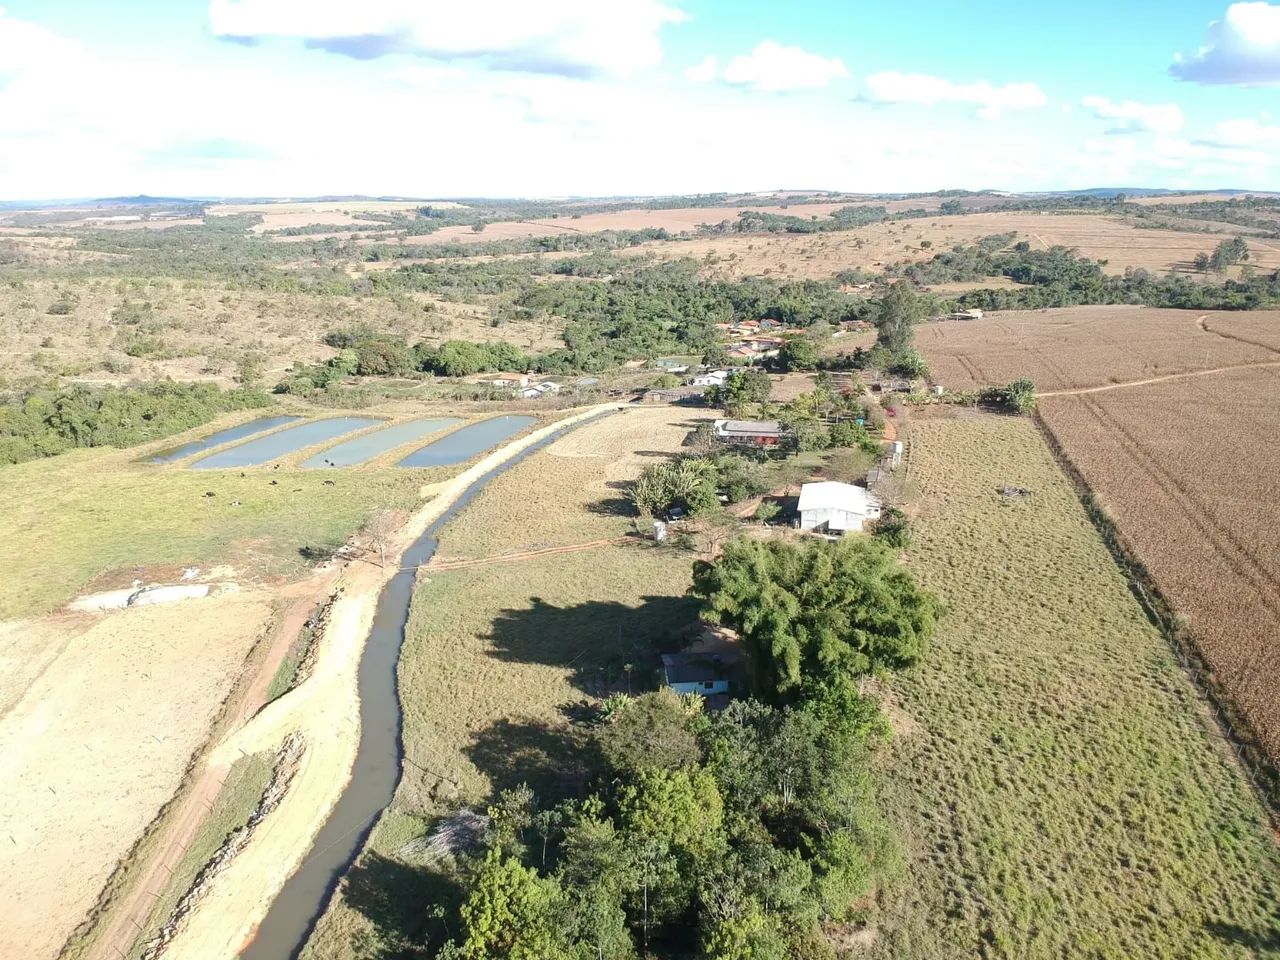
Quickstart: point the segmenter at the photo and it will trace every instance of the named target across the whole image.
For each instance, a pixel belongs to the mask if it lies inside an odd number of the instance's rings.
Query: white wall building
[[[711,372],[694,377],[690,382],[691,385],[704,387],[715,386],[723,386],[729,375],[728,371],[722,370]]]
[[[876,520],[881,514],[881,505],[865,488],[836,481],[823,481],[802,485],[798,508],[800,515],[800,529],[839,535],[849,531],[862,531],[866,522]]]

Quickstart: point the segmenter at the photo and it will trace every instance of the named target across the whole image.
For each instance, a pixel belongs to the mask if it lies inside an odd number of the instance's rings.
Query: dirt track
[[[270,616],[270,597],[260,592],[246,592],[164,606],[140,607],[101,616],[60,615],[0,630],[0,659],[26,664],[0,676],[0,700],[10,705],[0,723],[0,862],[0,902],[6,903],[5,922],[0,928],[0,958],[51,959],[94,904],[111,872],[178,788],[195,753],[210,734],[214,719]]]
[[[1037,398],[1044,398],[1090,394],[1157,383],[1198,377],[1246,369],[1275,367],[1280,366],[1280,361],[1266,361],[1266,362],[1231,365],[1118,383],[1082,388],[1036,393]]]
[[[163,835],[142,872],[132,880],[128,892],[111,908],[85,956],[86,960],[111,960],[127,952],[150,915],[155,897],[167,886],[174,866],[180,861],[189,843],[196,834],[223,784],[230,765],[209,763],[202,768],[196,780],[179,799],[179,806],[163,825]],[[237,729],[264,705],[269,686],[290,647],[317,604],[331,591],[337,570],[331,569],[284,590],[288,605],[274,627],[268,650],[228,720],[231,729]]]
[[[248,847],[237,856],[211,886],[208,894],[172,941],[166,955],[184,960],[228,960],[247,944],[273,898],[301,860],[347,783],[359,740],[359,705],[356,681],[360,655],[369,632],[378,595],[386,581],[397,571],[403,551],[477,479],[565,424],[599,415],[616,407],[607,403],[576,414],[507,444],[455,478],[431,488],[437,495],[397,533],[386,567],[355,561],[340,571],[335,584],[337,595],[322,636],[318,638],[315,670],[303,684],[267,706],[210,752],[207,768],[222,768],[242,754],[277,748],[290,733],[301,732],[309,745],[288,794],[256,831]]]

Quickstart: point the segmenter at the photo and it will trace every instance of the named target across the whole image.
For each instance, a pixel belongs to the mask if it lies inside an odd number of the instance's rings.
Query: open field
[[[244,593],[127,610],[101,616],[66,616],[50,621],[5,624],[0,632],[0,656],[6,664],[38,662],[39,670],[6,670],[1,678],[6,708],[0,719],[0,834],[11,841],[0,846],[0,897],[11,906],[0,934],[0,956],[50,959],[93,904],[112,869],[173,794],[272,613],[269,598],[262,593]]]
[[[404,843],[420,834],[429,818],[462,803],[482,800],[491,790],[528,780],[543,796],[574,780],[573,733],[564,709],[608,684],[623,685],[622,664],[637,661],[672,629],[688,624],[692,610],[682,597],[690,579],[692,556],[684,551],[633,544],[427,575],[419,584],[401,658],[399,683],[404,711],[405,772],[394,803],[314,935],[304,956],[317,960],[353,958],[351,935],[371,930],[379,934],[421,934],[432,899],[432,873],[399,852]],[[677,450],[687,431],[687,410],[633,409],[576,430],[498,478],[442,533],[439,556],[496,555],[540,544],[567,543],[625,533],[630,520],[598,506],[622,496],[615,484],[635,477],[652,456]],[[536,495],[537,509],[526,509],[520,501]]]
[[[898,730],[882,773],[882,795],[907,844],[909,881],[880,910],[877,955],[902,960],[972,957],[1246,958],[1270,955],[1280,937],[1280,859],[1260,808],[1226,750],[1206,724],[1202,704],[1159,633],[1150,625],[1039,434],[1028,421],[960,412],[955,420],[924,417],[913,424],[910,468],[924,499],[907,563],[950,607],[923,665],[894,679],[890,688]],[[1030,488],[1030,498],[1004,501],[995,490],[1005,482]]]
[[[661,258],[690,256],[704,261],[706,275],[731,279],[757,275],[802,279],[830,277],[839,271],[858,267],[872,271],[891,263],[923,261],[956,244],[971,244],[985,236],[1012,232],[1041,249],[1056,245],[1076,248],[1083,257],[1108,260],[1105,272],[1120,276],[1128,266],[1163,272],[1173,269],[1189,270],[1196,253],[1212,250],[1220,236],[1137,227],[1119,218],[1096,214],[991,212],[873,224],[851,230],[814,234],[784,234],[701,237],[683,243],[655,242],[628,250],[633,253],[651,253]],[[1260,270],[1280,269],[1280,241],[1252,242],[1250,262]]]
[[[5,467],[0,490],[0,535],[10,547],[0,559],[0,619],[49,611],[90,585],[104,589],[129,585],[134,579],[161,580],[192,566],[229,565],[240,582],[301,575],[312,562],[301,552],[304,548],[321,553],[342,543],[376,508],[409,506],[423,480],[443,474],[392,468],[322,471],[251,469],[201,472],[136,463],[140,450],[78,449],[56,457]],[[202,436],[213,430],[211,425],[178,437]]]
[[[1165,382],[1093,394],[1045,398],[1040,412],[1044,422],[1173,607],[1184,619],[1216,682],[1247,717],[1273,759],[1280,759],[1280,590],[1280,427],[1277,423],[1280,368],[1268,367]]]
[[[495,328],[482,304],[449,303],[424,295],[399,294],[395,299],[238,290],[195,282],[96,279],[56,281],[42,278],[0,287],[0,333],[8,346],[0,360],[0,378],[58,375],[98,384],[167,377],[230,383],[240,374],[243,361],[251,356],[271,384],[295,361],[318,362],[337,353],[320,341],[330,331],[359,327],[396,335],[410,343],[463,339],[484,342],[502,339],[533,352],[562,346],[560,325],[533,320],[514,320]],[[68,298],[74,303],[68,315],[50,315],[50,305]]]
[[[1082,306],[1044,310],[1000,312],[975,321],[942,321],[923,324],[917,328],[917,346],[929,364],[933,381],[953,390],[964,390],[1029,377],[1040,391],[1056,391],[1134,381],[1216,368],[1280,360],[1280,353],[1264,344],[1280,341],[1280,312],[1213,313],[1132,306]]]

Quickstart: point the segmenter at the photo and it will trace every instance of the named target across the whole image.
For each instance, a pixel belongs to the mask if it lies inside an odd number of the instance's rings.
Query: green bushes
[[[978,397],[980,402],[996,407],[1011,413],[1024,414],[1032,412],[1035,408],[1037,403],[1034,383],[1030,379],[1022,378],[1006,385],[987,387],[979,392]]]
[[[35,390],[0,406],[0,464],[11,464],[63,452],[71,448],[105,446],[126,447],[162,438],[201,424],[222,413],[238,409],[261,407],[271,402],[263,393],[250,390],[222,391],[210,384],[190,384],[167,381],[152,385],[122,388],[94,388],[85,386]]]
[[[457,921],[443,924],[455,937],[436,956],[482,960],[497,956],[629,958],[639,955],[741,958],[832,957],[822,924],[849,920],[863,901],[901,869],[901,855],[894,837],[876,810],[868,764],[871,741],[885,730],[875,706],[847,688],[814,690],[811,698],[791,708],[740,700],[713,717],[701,711],[698,697],[681,698],[668,691],[621,699],[594,739],[604,762],[594,792],[542,809],[528,787],[505,791],[491,807],[483,849],[467,859]]]

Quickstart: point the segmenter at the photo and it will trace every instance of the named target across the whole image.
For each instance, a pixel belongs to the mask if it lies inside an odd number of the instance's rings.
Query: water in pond
[[[380,814],[393,798],[399,779],[403,754],[401,739],[402,717],[397,684],[397,666],[419,565],[427,563],[434,554],[440,529],[470,502],[491,480],[578,425],[573,423],[534,444],[473,482],[451,507],[442,514],[404,554],[399,572],[386,584],[379,597],[372,627],[359,664],[360,740],[351,779],[299,867],[276,896],[250,945],[241,951],[239,960],[281,960],[298,957],[341,877],[357,856]]]
[[[302,468],[343,467],[361,464],[393,449],[460,422],[459,418],[440,418],[415,420],[389,426],[382,430],[350,439],[310,457],[301,464]]]
[[[194,441],[160,452],[151,458],[151,463],[169,463],[220,445],[234,441],[303,419],[297,416],[282,416],[255,419],[243,424],[220,431],[200,440]]]
[[[414,452],[398,463],[400,467],[431,467],[457,464],[491,448],[522,430],[535,421],[535,417],[524,415],[507,415],[484,420],[459,430]]]
[[[365,417],[340,417],[309,421],[230,448],[199,460],[190,465],[194,469],[232,468],[259,465],[302,449],[355,431],[382,423],[382,419]]]

